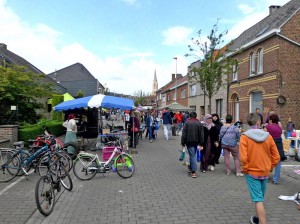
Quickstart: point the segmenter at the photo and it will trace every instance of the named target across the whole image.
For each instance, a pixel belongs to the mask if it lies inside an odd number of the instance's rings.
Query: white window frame
[[[260,48],[257,53],[258,57],[257,58],[257,74],[262,74],[263,72],[263,48]]]
[[[170,94],[167,94],[167,102],[171,101],[170,100]]]
[[[233,65],[233,81],[237,81],[238,79],[238,64],[237,63]]]
[[[249,75],[251,76],[255,75],[255,56],[254,52],[251,52],[249,56]]]
[[[196,96],[196,84],[192,84],[191,86],[190,84],[190,96]]]
[[[186,89],[182,89],[184,90],[181,90],[181,99],[187,98],[186,97]]]

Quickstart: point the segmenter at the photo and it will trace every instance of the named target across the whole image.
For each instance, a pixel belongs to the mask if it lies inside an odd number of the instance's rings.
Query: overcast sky
[[[183,56],[188,52],[188,46],[192,37],[197,37],[197,31],[202,30],[203,40],[219,17],[219,31],[230,30],[226,37],[226,42],[234,39],[244,31],[268,15],[268,6],[273,5],[284,5],[288,0],[185,0],[68,0],[0,0],[0,43],[6,43],[9,50],[24,58],[47,74],[79,62],[83,64],[100,82],[114,92],[129,94],[142,90],[147,93],[151,91],[154,74],[156,69],[159,88],[171,81],[171,74],[176,72],[176,61],[172,58],[177,57],[177,73],[187,75],[187,66],[196,59]]]

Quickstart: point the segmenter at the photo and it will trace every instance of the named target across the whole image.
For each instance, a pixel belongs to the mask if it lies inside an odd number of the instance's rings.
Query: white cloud
[[[147,93],[151,91],[154,74],[154,70],[157,69],[157,75],[160,75],[159,71],[166,73],[168,72],[159,65],[154,63],[149,57],[155,56],[153,52],[144,52],[134,49],[126,47],[119,48],[125,53],[117,57],[105,56],[107,57],[101,57],[86,49],[82,44],[75,42],[62,45],[62,38],[65,34],[59,32],[51,27],[40,23],[32,25],[22,22],[21,18],[5,5],[5,0],[0,0],[0,24],[1,30],[5,30],[5,32],[0,32],[0,41],[6,44],[9,50],[22,57],[47,74],[71,65],[78,62],[83,64],[103,85],[106,84],[109,89],[118,93],[131,94],[140,89]],[[165,84],[166,82],[163,78],[159,84]],[[133,3],[136,1],[130,1]]]
[[[239,6],[238,4],[238,8],[242,11],[242,13],[247,15],[248,14],[252,13],[255,9],[254,8],[249,6],[249,5],[244,4],[240,4]]]
[[[164,36],[163,44],[166,45],[170,46],[179,45],[186,45],[189,40],[189,36],[192,34],[193,30],[193,29],[187,27],[177,26],[176,27],[172,27],[162,32],[163,38]]]
[[[268,16],[269,12],[269,6],[274,5],[278,5],[282,6],[288,2],[290,1],[288,0],[267,0],[265,1],[250,1],[248,5],[244,4],[243,6],[239,5],[238,4],[238,8],[247,16],[238,19],[234,24],[229,30],[228,34],[226,36],[226,40],[229,41],[236,38],[243,32],[260,21],[264,18]]]

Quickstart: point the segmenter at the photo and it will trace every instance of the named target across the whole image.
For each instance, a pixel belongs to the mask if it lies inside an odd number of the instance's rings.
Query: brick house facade
[[[177,79],[176,81],[175,74],[172,74],[172,78],[170,82],[156,91],[156,100],[157,106],[158,108],[166,106],[176,101],[178,103],[184,106],[188,106],[188,77],[186,76],[182,76],[181,74],[177,74]],[[176,96],[175,94],[176,91]]]
[[[246,123],[246,117],[249,112],[254,112],[256,108],[260,108],[265,120],[269,111],[274,110],[280,117],[284,128],[289,117],[291,117],[299,130],[300,124],[299,96],[300,66],[300,1],[292,0],[282,7],[274,6],[270,6],[270,15],[244,32],[237,38],[233,42],[231,49],[238,53],[232,53],[231,57],[238,60],[238,64],[234,68],[229,89],[229,98],[228,105],[229,113],[233,115],[235,120],[241,120]]]

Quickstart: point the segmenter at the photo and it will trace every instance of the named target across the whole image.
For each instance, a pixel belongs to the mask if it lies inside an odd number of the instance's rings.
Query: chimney
[[[175,81],[175,74],[172,74],[172,81]]]
[[[0,43],[0,48],[7,49],[7,45],[3,43]]]
[[[269,8],[269,15],[273,14],[276,10],[280,8],[282,6],[276,5],[271,5]]]
[[[177,79],[182,78],[182,74],[177,74]]]

